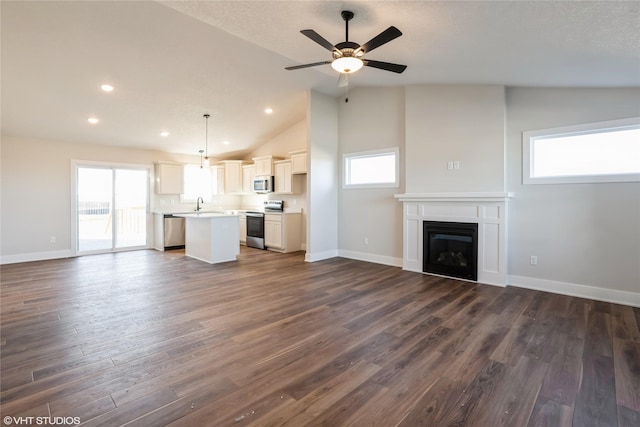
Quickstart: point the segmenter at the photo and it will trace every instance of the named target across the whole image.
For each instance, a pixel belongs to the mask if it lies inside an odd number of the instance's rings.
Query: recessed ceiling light
[[[224,140],[223,143],[225,145],[229,145],[230,143],[230,141],[226,140]]]
[[[165,131],[162,131],[160,134],[160,136],[164,137],[168,137],[169,136],[169,132]]]
[[[271,114],[273,113],[273,109],[269,107],[265,108],[264,112],[267,114]]]
[[[102,86],[101,84],[101,89],[106,92],[112,92],[114,90],[114,86],[107,84],[103,84]]]
[[[88,122],[92,124],[97,124],[99,121],[99,119],[95,117],[90,117],[89,119],[88,117]]]

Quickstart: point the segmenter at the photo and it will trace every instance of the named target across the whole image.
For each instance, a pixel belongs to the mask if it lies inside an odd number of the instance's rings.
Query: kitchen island
[[[202,213],[174,214],[174,216],[184,217],[186,221],[185,228],[185,255],[211,264],[231,261],[235,261],[240,252],[239,235],[239,216],[235,214],[206,212]]]

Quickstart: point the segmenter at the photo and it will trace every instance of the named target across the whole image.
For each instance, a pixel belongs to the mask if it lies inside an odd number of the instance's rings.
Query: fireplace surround
[[[507,213],[506,204],[514,193],[479,193],[457,192],[455,193],[408,193],[395,195],[403,204],[403,269],[422,273],[448,275],[439,273],[424,273],[423,221],[431,221],[477,224],[477,279],[465,279],[500,286],[507,286]]]

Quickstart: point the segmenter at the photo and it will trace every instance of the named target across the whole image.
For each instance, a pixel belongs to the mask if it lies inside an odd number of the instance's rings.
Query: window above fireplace
[[[523,184],[591,183],[596,182],[621,182],[640,181],[640,117],[542,130],[523,133]]]

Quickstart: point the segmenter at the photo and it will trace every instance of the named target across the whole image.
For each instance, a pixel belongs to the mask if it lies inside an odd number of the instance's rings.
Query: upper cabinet
[[[275,184],[274,193],[292,193],[292,164],[291,160],[283,160],[274,162],[274,178]]]
[[[278,160],[281,159],[271,156],[264,156],[260,157],[253,158],[256,169],[256,176],[271,176],[275,174],[274,167],[274,160]]]
[[[218,195],[225,194],[225,165],[216,165],[211,167],[211,171],[212,187],[211,187],[213,195]]]
[[[183,165],[167,163],[156,163],[156,184],[155,188],[157,194],[172,195],[180,194],[184,193],[184,178]]]
[[[292,174],[307,174],[307,153],[304,149],[299,151],[293,151],[289,153],[291,158],[292,166]]]
[[[253,163],[252,165],[242,165],[242,177],[243,193],[248,194],[253,193],[253,181],[256,174],[256,167]]]
[[[219,161],[219,165],[224,165],[224,194],[238,194],[243,193],[243,167],[246,162],[238,160]]]

